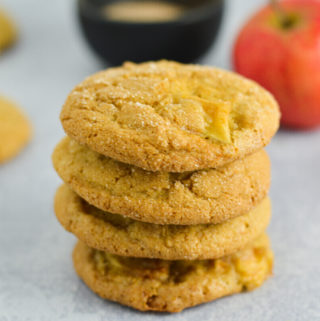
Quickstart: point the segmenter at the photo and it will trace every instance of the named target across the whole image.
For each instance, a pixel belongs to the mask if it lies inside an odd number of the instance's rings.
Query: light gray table
[[[320,320],[320,157],[320,131],[304,133],[280,131],[268,148],[273,164],[273,179],[271,193],[273,201],[273,219],[269,230],[275,253],[274,276],[262,287],[254,292],[226,298],[172,315],[161,315],[153,313],[140,313],[113,303],[103,301],[91,292],[76,276],[73,270],[70,255],[75,239],[61,228],[54,217],[53,208],[53,195],[60,181],[51,166],[50,155],[55,145],[63,135],[58,119],[60,109],[66,96],[73,86],[86,76],[104,67],[87,48],[78,30],[74,15],[74,2],[65,0],[46,1],[40,0],[6,0],[3,4],[14,16],[21,32],[21,39],[14,49],[0,57],[0,92],[12,98],[22,105],[29,115],[35,128],[34,139],[27,149],[16,159],[0,168],[0,321],[27,320],[75,320],[79,321],[114,320],[211,320],[264,321],[268,320],[291,321],[311,321]],[[203,62],[229,68],[229,52],[237,29],[250,13],[261,5],[264,1],[230,0],[224,26],[218,42]]]

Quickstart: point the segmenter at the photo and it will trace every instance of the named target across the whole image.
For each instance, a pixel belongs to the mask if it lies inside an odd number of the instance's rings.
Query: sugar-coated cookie
[[[174,62],[161,61],[138,64],[126,63],[122,67],[112,68],[98,73],[88,78],[73,89],[63,107],[60,118],[65,131],[69,136],[99,153],[129,164],[133,164],[146,170],[176,172],[190,171],[208,168],[216,168],[236,159],[243,157],[264,147],[275,133],[279,125],[279,111],[277,103],[269,93],[257,84],[234,73],[211,67],[196,65],[186,65]]]
[[[15,26],[11,20],[7,15],[5,12],[0,9],[0,52],[14,43],[17,37],[17,31]]]
[[[193,172],[179,173],[155,172],[146,171],[134,166],[119,162],[92,151],[88,148],[77,143],[66,136],[58,145],[53,154],[53,163],[56,170],[61,177],[74,191],[91,204],[105,211],[125,215],[134,219],[157,224],[194,224],[219,223],[237,216],[246,213],[260,202],[267,194],[270,183],[270,163],[266,152],[262,150],[217,169],[201,170]]]
[[[272,272],[273,256],[267,236],[263,235],[245,249],[228,256],[216,260],[176,261],[169,261],[153,259],[130,258],[122,257],[95,250],[80,242],[76,246],[73,253],[73,260],[76,271],[82,280],[95,292],[102,297],[144,311],[148,310],[159,311],[177,312],[189,307],[213,300],[224,296],[247,290],[251,290],[261,285]]]
[[[5,162],[11,158],[17,155],[26,144],[30,140],[32,131],[31,126],[29,121],[20,109],[12,102],[6,99],[7,98],[0,97],[0,164]]]
[[[211,259],[227,255],[243,248],[264,232],[270,220],[270,201],[268,197],[248,213],[219,224],[182,226],[178,225],[158,225],[136,221],[122,216],[101,211],[87,203],[65,185],[58,189],[55,199],[55,211],[58,219],[65,229],[73,233],[81,240],[91,247],[111,253],[124,256],[156,258],[169,260],[190,259]]]

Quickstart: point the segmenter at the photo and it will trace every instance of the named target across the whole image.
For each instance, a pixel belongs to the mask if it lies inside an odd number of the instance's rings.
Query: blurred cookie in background
[[[15,25],[9,16],[0,8],[0,53],[5,49],[10,46],[16,41],[17,37],[17,30]]]
[[[23,147],[27,144],[31,137],[32,131],[31,125],[29,121],[20,109],[12,102],[5,98],[0,96],[0,160],[0,164],[5,162],[19,153]]]

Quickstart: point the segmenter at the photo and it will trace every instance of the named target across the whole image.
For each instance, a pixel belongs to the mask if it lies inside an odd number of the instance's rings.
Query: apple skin
[[[288,127],[302,129],[312,128],[320,125],[320,1],[312,0],[291,0],[279,2],[285,13],[294,16],[296,20],[286,28],[282,26],[275,11],[269,6],[265,7],[250,19],[239,33],[234,46],[233,55],[233,62],[235,71],[257,82],[271,92],[279,103],[282,115],[281,124]]]

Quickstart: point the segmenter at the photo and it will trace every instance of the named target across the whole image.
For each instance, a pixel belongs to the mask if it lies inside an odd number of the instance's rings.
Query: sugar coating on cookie
[[[125,215],[134,219],[157,224],[194,224],[219,223],[247,212],[261,201],[267,194],[270,183],[270,163],[266,152],[262,150],[245,158],[233,162],[218,169],[201,170],[193,172],[179,173],[155,172],[146,171],[132,165],[122,163],[97,153],[67,137],[66,136],[57,146],[53,154],[53,164],[60,177],[77,193],[89,203],[105,211]]]
[[[212,224],[183,226],[179,225],[160,225],[136,221],[119,215],[101,211],[87,203],[65,185],[63,185],[57,191],[55,199],[55,211],[58,219],[65,229],[73,233],[81,240],[91,247],[111,253],[124,256],[156,258],[171,260],[188,259],[209,259],[221,257],[241,249],[258,237],[266,228],[270,219],[270,201],[268,197],[248,213],[220,224]]]
[[[7,98],[0,97],[0,160],[0,164],[5,162],[11,158],[17,155],[26,144],[30,140],[32,132],[31,126],[29,121],[20,109],[12,102],[6,99]]]
[[[0,9],[0,54],[3,49],[4,49],[12,45],[15,41],[17,37],[17,33],[16,28],[10,18]]]
[[[272,272],[273,256],[267,236],[262,235],[248,247],[231,255],[216,260],[176,261],[170,261],[151,259],[125,258],[92,249],[80,242],[76,246],[73,253],[73,260],[76,271],[82,280],[95,292],[102,297],[144,311],[150,310],[157,311],[177,312],[189,307],[213,300],[224,296],[247,290],[252,290],[261,285]]]
[[[196,65],[185,65],[173,62],[162,61],[137,64],[127,63],[120,67],[100,72],[88,78],[73,89],[63,107],[60,118],[65,131],[70,137],[100,153],[126,163],[132,164],[147,170],[176,172],[191,171],[206,168],[215,168],[254,152],[267,145],[279,126],[279,111],[277,103],[271,95],[257,84],[234,73],[215,68]]]

